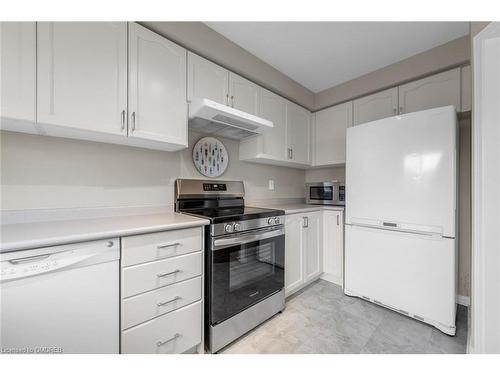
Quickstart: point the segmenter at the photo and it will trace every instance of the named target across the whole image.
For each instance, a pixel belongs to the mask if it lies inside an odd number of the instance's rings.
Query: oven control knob
[[[276,218],[271,217],[271,218],[268,219],[268,224],[270,225],[274,225],[276,222]]]
[[[227,233],[233,232],[233,225],[231,224],[226,224],[224,228],[225,232],[229,232]]]
[[[274,221],[274,224],[280,224],[280,218],[278,217],[276,217]]]
[[[235,223],[234,226],[234,231],[239,231],[241,229],[241,225],[239,223]]]

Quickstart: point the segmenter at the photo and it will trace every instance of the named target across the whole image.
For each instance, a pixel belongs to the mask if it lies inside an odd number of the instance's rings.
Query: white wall
[[[192,145],[203,135],[195,133],[189,133],[189,149],[174,153],[107,144],[15,133],[1,132],[1,209],[20,209],[123,206],[150,205],[165,205],[174,203],[174,179],[181,177],[204,178],[195,169],[191,159]],[[230,160],[228,169],[221,179],[233,179],[244,180],[248,201],[277,198],[299,198],[304,196],[303,190],[305,171],[296,169],[243,163],[238,160],[238,141],[220,138],[228,149]],[[268,179],[275,179],[275,191],[267,191]]]

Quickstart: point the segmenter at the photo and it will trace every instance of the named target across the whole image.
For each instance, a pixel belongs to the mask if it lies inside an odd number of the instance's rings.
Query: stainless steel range
[[[178,179],[175,186],[176,204],[176,211],[209,219],[211,223],[205,230],[205,333],[207,349],[214,353],[218,351],[242,335],[284,309],[284,266],[285,254],[284,211],[244,206],[244,186],[242,181],[214,181],[187,179]]]

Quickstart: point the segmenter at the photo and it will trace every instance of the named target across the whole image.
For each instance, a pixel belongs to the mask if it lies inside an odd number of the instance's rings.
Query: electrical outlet
[[[269,180],[269,187],[268,185],[269,190],[273,190],[275,189],[274,180]]]

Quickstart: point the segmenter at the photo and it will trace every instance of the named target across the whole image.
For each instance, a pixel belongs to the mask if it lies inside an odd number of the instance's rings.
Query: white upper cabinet
[[[358,125],[364,123],[381,119],[397,115],[398,111],[398,89],[397,87],[385,90],[353,101],[354,125]]]
[[[314,118],[312,131],[313,166],[323,166],[344,164],[346,159],[346,129],[352,125],[352,102],[348,102],[313,113]]]
[[[37,133],[35,124],[36,94],[35,88],[36,76],[36,26],[34,22],[2,22],[0,26],[1,34],[1,54],[0,58],[1,72],[0,102],[1,106],[1,128],[7,130]]]
[[[310,131],[311,115],[309,111],[291,102],[287,102],[287,157],[290,162],[303,165],[310,165]]]
[[[472,77],[471,66],[469,65],[461,68],[461,112],[470,111],[472,108]]]
[[[259,109],[261,93],[261,87],[242,77],[231,72],[229,76],[229,104],[234,108],[259,117]]]
[[[265,119],[269,120],[273,122],[273,128],[269,129],[266,129],[264,135],[260,136],[263,142],[263,153],[279,160],[286,160],[286,150],[287,146],[286,141],[286,119],[287,103],[285,99],[263,88],[260,103],[260,116]]]
[[[206,98],[221,104],[229,105],[229,71],[195,54],[188,52],[188,74],[187,79],[188,85],[187,94],[188,102],[194,98]]]
[[[129,108],[129,136],[137,138],[168,143],[182,147],[187,147],[187,113],[186,90],[186,66],[187,52],[184,48],[137,24],[131,23],[129,27]]]
[[[37,24],[37,51],[38,57],[37,80],[37,118],[39,123],[48,123],[54,125],[111,134],[126,134],[125,113],[127,109],[127,24],[123,22],[112,23],[102,22],[45,22]]]
[[[460,68],[451,70],[399,86],[399,113],[407,113],[449,105],[454,105],[459,112],[460,110]]]

